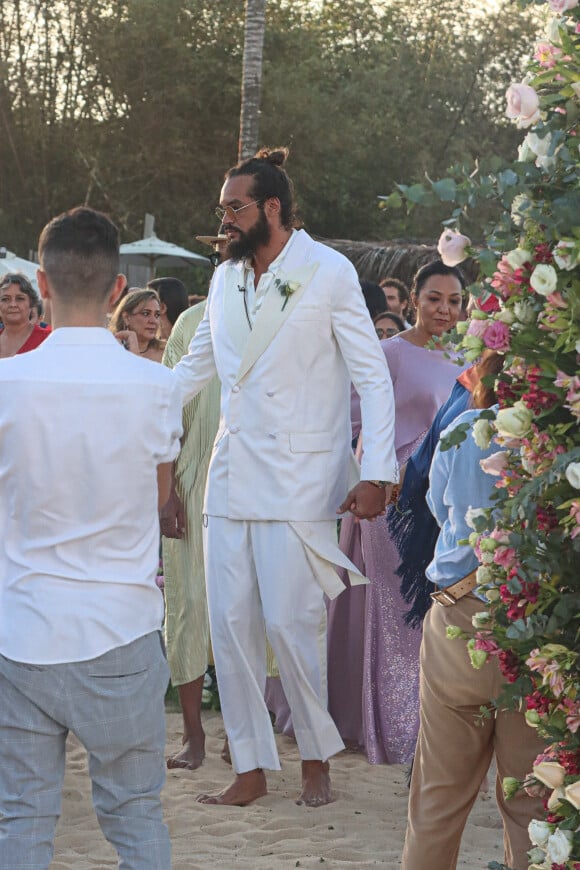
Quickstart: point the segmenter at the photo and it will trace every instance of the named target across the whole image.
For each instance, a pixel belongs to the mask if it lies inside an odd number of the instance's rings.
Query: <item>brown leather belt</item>
[[[430,595],[431,599],[440,605],[446,607],[451,606],[471,592],[477,586],[476,574],[475,570],[457,582],[443,589],[438,589]]]

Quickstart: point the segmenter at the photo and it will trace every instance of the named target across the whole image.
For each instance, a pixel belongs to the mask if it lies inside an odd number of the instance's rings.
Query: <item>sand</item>
[[[336,802],[316,810],[295,805],[294,800],[299,793],[300,762],[294,741],[279,735],[277,739],[283,770],[268,776],[269,794],[247,808],[206,806],[196,803],[196,794],[225,786],[231,779],[231,770],[219,757],[224,735],[221,717],[214,713],[206,713],[207,757],[199,771],[169,771],[163,797],[165,816],[173,842],[173,870],[213,870],[217,868],[248,870],[284,870],[292,868],[361,870],[372,867],[399,868],[406,820],[407,791],[404,766],[369,765],[362,754],[345,752],[333,759],[331,768]],[[102,835],[92,809],[85,752],[73,737],[69,741],[62,816],[58,826],[52,870],[89,870],[118,867],[115,854]],[[464,834],[459,868],[486,868],[489,861],[502,859],[502,829],[493,795],[479,795]],[[180,745],[182,719],[178,713],[167,714],[167,752],[176,751]]]

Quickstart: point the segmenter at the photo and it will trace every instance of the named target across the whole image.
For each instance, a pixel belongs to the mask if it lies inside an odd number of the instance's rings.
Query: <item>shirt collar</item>
[[[286,243],[277,256],[269,265],[267,272],[272,273],[276,273],[285,257],[288,253],[293,242],[297,234],[297,230],[293,228],[289,237]],[[250,259],[244,259],[243,263],[244,273],[253,272],[253,265]]]
[[[118,346],[118,342],[112,333],[104,327],[58,327],[53,330],[40,347],[39,349],[43,348],[48,342],[49,346],[58,345],[109,345],[113,344]]]

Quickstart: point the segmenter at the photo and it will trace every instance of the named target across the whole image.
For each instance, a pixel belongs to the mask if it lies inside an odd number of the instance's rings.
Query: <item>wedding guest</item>
[[[386,277],[380,281],[380,287],[382,288],[386,302],[386,308],[403,319],[406,329],[412,325],[407,318],[409,312],[410,300],[409,290],[404,282],[396,278],[390,277]]]
[[[404,322],[401,317],[388,311],[382,311],[373,318],[373,322],[378,338],[382,340],[389,338],[401,332],[406,328]]]
[[[31,319],[31,314],[40,301],[36,292],[26,277],[19,273],[9,273],[2,277],[0,284],[0,358],[6,358],[33,350],[41,344],[50,334],[50,328],[42,326]]]
[[[51,299],[54,331],[37,350],[0,363],[0,540],[0,790],[0,868],[46,870],[51,865],[54,835],[60,813],[68,733],[73,733],[87,750],[94,806],[103,833],[119,854],[119,866],[128,870],[169,870],[171,863],[169,832],[163,822],[160,795],[164,782],[165,704],[168,670],[160,635],[164,607],[155,581],[159,548],[158,508],[168,497],[170,466],[179,449],[181,402],[176,380],[170,372],[122,350],[106,328],[106,314],[121,290],[118,230],[106,216],[85,207],[55,217],[40,234],[38,282],[44,299]]]
[[[189,299],[186,287],[181,280],[171,277],[164,277],[150,280],[145,288],[155,290],[159,299],[160,307],[159,330],[161,339],[166,342],[180,314],[189,307]]]
[[[404,614],[407,608],[399,593],[400,580],[395,572],[399,561],[384,516],[373,521],[356,524],[349,516],[342,521],[341,548],[371,581],[369,586],[348,589],[328,606],[329,708],[346,743],[365,747],[370,763],[405,763],[411,761],[418,728],[418,683],[420,631],[405,625]],[[415,277],[411,299],[416,312],[416,322],[413,327],[381,343],[390,369],[395,395],[395,445],[398,462],[401,466],[422,440],[440,406],[448,396],[459,368],[442,347],[432,351],[425,346],[432,340],[436,340],[456,324],[461,309],[464,286],[463,276],[437,259],[420,269]],[[364,452],[364,428],[361,446]]]
[[[372,319],[378,314],[385,310],[385,303],[384,294],[379,285],[373,282],[366,280],[361,280],[360,285],[367,308]]]
[[[420,726],[411,781],[407,831],[402,862],[402,870],[455,870],[464,826],[494,753],[497,761],[496,799],[504,824],[505,865],[518,870],[528,870],[527,852],[531,847],[527,827],[532,818],[542,816],[542,801],[521,791],[507,802],[501,785],[504,775],[524,780],[544,744],[527,724],[523,713],[494,709],[493,700],[501,694],[503,679],[495,655],[479,669],[473,669],[463,639],[449,640],[446,635],[447,626],[457,626],[467,634],[473,635],[472,616],[487,607],[475,591],[477,560],[473,549],[464,542],[472,531],[465,519],[470,507],[488,508],[495,479],[483,471],[479,462],[501,449],[494,441],[487,450],[477,447],[470,430],[458,448],[443,451],[438,444],[433,458],[427,502],[440,528],[433,559],[427,569],[427,577],[436,585],[435,602],[425,619],[421,651],[420,694]],[[444,437],[463,424],[473,425],[481,408],[490,407],[495,401],[493,390],[481,383],[474,390],[475,410],[464,411],[443,433]],[[490,715],[482,717],[481,708],[486,708]]]
[[[129,348],[145,358],[161,363],[165,343],[159,339],[159,324],[161,316],[160,302],[156,291],[149,289],[133,289],[123,297],[115,309],[109,324],[109,329],[118,337],[129,342]]]

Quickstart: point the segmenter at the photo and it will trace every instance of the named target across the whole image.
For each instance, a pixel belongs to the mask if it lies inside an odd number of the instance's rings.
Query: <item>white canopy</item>
[[[36,273],[40,265],[33,262],[19,257],[9,251],[6,251],[4,257],[0,251],[0,278],[9,273],[20,273],[25,275],[31,283],[37,293],[39,292],[36,277]]]
[[[121,245],[120,250],[122,265],[138,265],[148,267],[153,274],[157,266],[161,265],[169,267],[184,267],[193,263],[206,266],[211,266],[209,259],[172,243],[161,240],[154,234],[148,237],[134,242]]]

